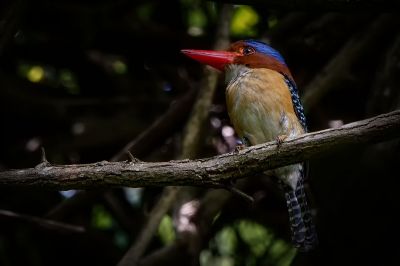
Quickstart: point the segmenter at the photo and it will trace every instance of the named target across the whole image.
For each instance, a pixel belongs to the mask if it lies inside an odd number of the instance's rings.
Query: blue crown
[[[260,41],[254,40],[245,40],[244,42],[249,45],[251,46],[258,52],[272,57],[281,63],[285,65],[286,65],[285,61],[281,54],[276,50],[271,47],[265,43]]]

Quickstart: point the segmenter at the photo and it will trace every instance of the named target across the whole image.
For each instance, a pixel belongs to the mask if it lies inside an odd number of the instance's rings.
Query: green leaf
[[[113,221],[112,217],[108,211],[101,205],[95,205],[92,210],[92,219],[91,224],[92,222],[93,227],[104,230],[106,229],[110,229],[113,225]]]
[[[172,218],[168,215],[164,215],[164,216],[162,219],[158,228],[158,234],[162,242],[166,245],[170,244],[174,241],[176,237],[174,229],[173,224]]]
[[[246,220],[240,220],[237,225],[238,231],[240,236],[244,242],[248,244],[250,249],[254,255],[258,257],[263,255],[270,244],[273,237],[273,234],[270,232],[263,226],[259,224],[252,221]]]
[[[256,11],[252,8],[248,6],[240,6],[238,7],[237,7],[233,16],[231,24],[231,31],[232,35],[237,36],[245,36],[254,37],[257,33],[255,26],[257,25],[259,21],[259,17]]]
[[[235,231],[231,226],[227,226],[222,229],[222,230],[218,232],[215,238],[218,250],[221,255],[233,255],[235,252],[237,245],[237,237]]]

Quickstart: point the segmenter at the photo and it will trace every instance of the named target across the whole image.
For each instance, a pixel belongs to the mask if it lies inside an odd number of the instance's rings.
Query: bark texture
[[[0,172],[0,187],[10,186],[25,188],[32,187],[57,190],[80,189],[88,189],[98,187],[113,187],[122,186],[135,187],[158,186],[196,186],[219,187],[239,178],[247,177],[263,171],[303,161],[344,146],[353,145],[362,143],[382,141],[400,137],[400,109],[396,111],[384,114],[368,119],[348,124],[338,128],[324,130],[303,135],[295,139],[285,141],[279,148],[275,142],[253,146],[236,153],[230,153],[209,158],[194,160],[184,160],[154,163],[146,162],[110,162],[104,161],[91,164],[53,166],[46,162],[40,164],[33,168]]]

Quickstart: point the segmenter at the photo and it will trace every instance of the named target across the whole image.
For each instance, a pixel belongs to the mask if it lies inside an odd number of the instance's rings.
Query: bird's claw
[[[276,141],[279,148],[285,140],[286,140],[288,136],[286,135],[279,135],[276,137]]]
[[[236,153],[244,149],[245,149],[246,145],[242,144],[238,144],[237,146],[236,144],[235,151]]]

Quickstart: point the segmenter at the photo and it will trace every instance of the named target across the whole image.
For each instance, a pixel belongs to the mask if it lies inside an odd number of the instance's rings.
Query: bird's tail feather
[[[300,180],[297,185],[296,189],[294,190],[291,188],[285,188],[285,194],[289,215],[290,224],[292,233],[292,239],[293,245],[301,251],[308,251],[315,248],[318,244],[318,240],[314,224],[312,220],[312,215],[310,210],[308,207],[304,190],[304,186],[302,180]]]

